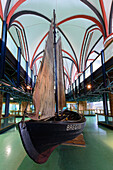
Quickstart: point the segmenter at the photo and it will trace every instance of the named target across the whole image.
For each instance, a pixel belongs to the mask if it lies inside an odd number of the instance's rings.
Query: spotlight
[[[91,87],[91,84],[88,84],[87,87],[87,89],[91,89],[92,85]]]
[[[27,86],[27,89],[30,90],[32,88],[29,86]]]
[[[10,100],[13,100],[13,97],[11,97]]]

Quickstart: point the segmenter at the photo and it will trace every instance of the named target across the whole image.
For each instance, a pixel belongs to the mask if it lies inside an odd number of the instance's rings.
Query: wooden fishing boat
[[[53,23],[51,24],[49,33],[42,62],[39,72],[33,95],[33,100],[36,112],[32,114],[26,113],[26,111],[25,110],[25,114],[32,119],[24,122],[24,116],[21,122],[19,124],[19,130],[22,141],[23,144],[26,151],[31,158],[32,159],[37,163],[43,163],[47,161],[50,155],[55,148],[60,144],[76,137],[83,131],[85,125],[86,119],[82,116],[76,112],[70,111],[66,109],[65,110],[61,110],[66,106],[65,97],[64,81],[63,70],[63,62],[61,50],[61,39],[60,37],[56,44],[56,37],[55,32],[56,34],[55,28],[56,30],[55,23],[55,13],[54,16],[54,37],[53,34]],[[53,38],[54,40],[54,47],[53,44]],[[53,53],[53,48],[54,50],[54,56]],[[54,64],[55,62],[55,66],[54,68]],[[54,89],[54,85],[55,83],[55,87]],[[56,107],[56,112],[55,110]]]
[[[83,131],[85,124],[85,118],[80,116],[78,113],[71,111],[66,110],[59,116],[53,117],[47,120],[48,119],[42,120],[33,120],[22,122],[19,123],[19,126],[21,138],[25,149],[28,154],[34,161],[38,163],[42,163],[46,162],[50,155],[53,150],[60,144],[64,142],[72,139],[76,137]],[[67,120],[68,117],[68,122]]]

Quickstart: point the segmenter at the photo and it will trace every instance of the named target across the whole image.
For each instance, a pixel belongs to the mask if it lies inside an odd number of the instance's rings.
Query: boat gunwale
[[[63,125],[70,124],[82,124],[86,123],[86,118],[82,118],[84,119],[83,122],[79,122],[78,120],[78,122],[70,121],[71,120],[65,121],[60,121],[62,120],[58,121],[46,121],[42,120],[44,121],[38,120],[31,120],[33,119],[25,121],[25,122],[29,122],[33,123],[31,122],[35,123],[46,124],[63,124],[61,125],[65,124]]]

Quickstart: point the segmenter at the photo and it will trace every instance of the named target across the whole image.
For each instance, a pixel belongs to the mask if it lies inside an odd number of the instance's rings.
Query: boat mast
[[[57,62],[56,49],[56,25],[55,21],[56,17],[55,12],[55,8],[53,11],[53,20],[54,34],[54,53],[55,67],[55,89],[56,87],[55,92],[55,96],[56,108],[56,112],[57,114],[59,110],[58,107],[58,89],[57,76]]]

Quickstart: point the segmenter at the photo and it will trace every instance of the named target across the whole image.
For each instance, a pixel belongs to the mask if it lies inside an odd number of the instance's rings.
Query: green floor
[[[87,117],[87,123],[86,127],[84,131],[84,136],[86,144],[86,148],[67,146],[60,146],[56,148],[46,163],[41,165],[34,163],[26,154],[21,143],[21,142],[18,131],[14,128],[9,131],[6,133],[0,135],[0,170],[53,170],[112,170],[113,168],[113,130],[110,130],[106,128],[101,127],[97,128],[99,127],[96,124],[96,117]]]

